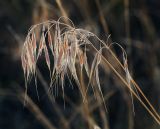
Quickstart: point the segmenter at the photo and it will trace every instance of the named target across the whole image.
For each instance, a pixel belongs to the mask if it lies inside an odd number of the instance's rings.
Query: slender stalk
[[[148,104],[154,112],[155,114],[158,118],[160,121],[160,116],[159,115],[152,105],[146,97],[138,85],[131,76],[131,81],[133,84],[144,98]],[[113,52],[109,49],[110,52],[116,60],[121,67],[122,69],[123,67],[123,71],[125,69],[123,65],[121,63]]]
[[[132,89],[128,84],[121,76],[113,67],[104,57],[103,58],[106,63],[114,72],[121,80],[129,89],[133,94],[141,103],[144,107],[150,114],[157,122],[159,125],[160,123],[159,116],[157,120],[158,113],[157,115],[156,113],[156,117],[151,111],[139,97]],[[146,97],[145,96],[145,98],[146,98]],[[155,110],[154,109],[154,111],[155,111]]]
[[[59,8],[62,15],[67,18],[68,16],[62,4],[61,0],[56,0],[56,2]],[[69,19],[64,19],[66,23],[70,24],[68,20]]]
[[[125,86],[129,87],[128,88],[131,92],[140,102],[143,106],[150,114],[156,121],[160,126],[160,121],[159,116],[155,109],[153,107],[148,100],[140,89],[140,88],[137,89],[141,91],[142,92],[140,92],[144,98],[150,106],[153,111],[153,113],[146,105],[139,97],[133,90],[126,81],[117,71],[112,65],[113,64],[109,64],[111,63],[102,55],[102,59],[113,71],[120,79],[125,85]],[[131,81],[133,84],[136,84],[135,86],[138,87],[138,86],[132,78]],[[92,46],[98,53],[98,50],[92,45]],[[123,66],[117,58],[116,58],[121,65]]]
[[[26,96],[27,104],[26,102],[26,106],[34,115],[42,124],[46,129],[56,129],[56,128],[45,115],[39,108],[32,100],[28,95],[26,95],[25,94],[22,90],[20,94],[19,92],[19,95],[17,95],[20,101],[23,103],[25,98],[24,97]]]
[[[129,50],[127,51],[130,56],[131,52],[131,46],[130,33],[130,20],[129,7],[129,0],[124,0],[124,14],[125,28],[125,32],[127,39],[128,48],[127,49]]]
[[[105,33],[109,33],[108,25],[107,24],[103,13],[101,9],[100,1],[99,0],[95,0],[96,4],[98,8],[100,20],[101,23],[105,32]]]

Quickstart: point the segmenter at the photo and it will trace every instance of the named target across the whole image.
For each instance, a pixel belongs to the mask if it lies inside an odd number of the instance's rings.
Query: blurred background
[[[94,33],[103,40],[107,41],[109,34],[110,36],[108,43],[117,42],[123,46],[127,52],[128,55],[129,67],[133,77],[154,107],[160,112],[160,29],[160,1],[156,0],[33,0],[1,0],[0,3],[0,129],[90,129],[94,128],[109,129],[160,129],[160,127],[135,98],[134,100],[135,116],[134,114],[130,96],[120,83],[117,83],[116,78],[111,76],[104,76],[103,72],[100,75],[103,90],[108,112],[106,113],[101,101],[95,101],[93,94],[89,94],[88,97],[90,103],[84,104],[77,88],[75,86],[73,89],[69,86],[69,82],[66,78],[65,97],[65,110],[64,107],[64,102],[61,91],[55,101],[52,95],[48,94],[48,85],[49,73],[43,58],[39,61],[38,66],[37,79],[38,77],[38,90],[40,98],[37,97],[34,81],[29,84],[26,104],[24,106],[25,83],[20,59],[21,53],[21,49],[28,31],[31,25],[36,24],[49,19],[57,20],[61,16],[65,16],[70,18],[77,28],[82,28],[90,31]],[[74,80],[71,80],[73,85],[75,85]],[[115,47],[115,52],[119,53],[119,52]],[[90,123],[94,123],[94,127],[89,124]]]

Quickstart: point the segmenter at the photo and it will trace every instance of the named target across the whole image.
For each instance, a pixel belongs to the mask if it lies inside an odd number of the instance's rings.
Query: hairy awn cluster
[[[159,115],[136,83],[130,75],[128,68],[127,59],[127,55],[124,49],[117,43],[113,43],[108,46],[106,43],[101,40],[94,34],[88,31],[74,27],[73,23],[71,22],[72,26],[69,25],[62,22],[60,22],[61,17],[58,21],[48,21],[32,26],[27,35],[22,51],[21,60],[25,78],[26,82],[26,92],[27,90],[27,83],[33,75],[36,81],[36,65],[39,58],[44,53],[45,57],[45,61],[48,67],[50,74],[51,81],[50,86],[51,88],[58,78],[61,83],[61,87],[63,91],[64,96],[64,78],[70,73],[73,77],[76,82],[79,89],[84,100],[88,88],[91,83],[94,92],[95,85],[100,93],[103,100],[104,101],[99,78],[99,66],[102,65],[102,62],[108,65],[110,69],[114,72],[130,91],[132,98],[132,94],[137,98],[144,107],[159,124],[160,122],[160,117]],[[123,55],[123,64],[119,61],[110,48],[113,45],[118,45],[122,51]],[[82,87],[82,86],[78,72],[82,73],[83,68],[84,69],[88,78],[88,84],[85,92]],[[103,50],[109,51],[115,62],[110,63],[103,54]],[[125,73],[125,77],[119,72],[115,68],[113,63],[117,63],[121,67],[123,72]],[[148,105],[145,104],[139,96],[138,94],[139,92]],[[89,61],[90,55],[94,56],[93,60]],[[93,42],[95,40],[96,44]],[[132,103],[133,105],[133,98]]]
[[[49,21],[32,26],[26,38],[22,52],[21,61],[22,59],[22,65],[25,77],[27,83],[29,80],[31,76],[32,78],[32,75],[36,76],[36,65],[39,58],[44,51],[45,59],[46,63],[50,72],[51,81],[50,84],[51,87],[58,77],[61,81],[62,90],[64,91],[64,78],[67,73],[70,72],[77,84],[80,90],[83,97],[85,96],[83,92],[82,91],[76,69],[76,66],[80,67],[81,73],[83,68],[84,68],[86,72],[89,79],[88,87],[91,82],[92,78],[95,77],[95,80],[99,90],[100,92],[103,97],[102,93],[99,78],[99,70],[98,66],[100,65],[102,56],[102,49],[106,49],[109,50],[110,48],[101,40],[95,35],[92,33],[88,31],[81,29],[76,29],[73,24],[72,22],[71,22],[73,26],[68,25],[62,22],[60,22],[60,18],[58,21]],[[87,46],[90,46],[94,48],[96,53],[95,52],[94,58],[90,67],[89,66],[86,52],[89,47]],[[99,42],[99,49],[97,49],[93,43],[88,39],[91,37]],[[127,64],[126,54],[122,47],[120,46],[123,51],[124,59],[125,64]],[[54,62],[54,64],[52,68],[51,66],[51,58],[53,58]],[[49,51],[51,51],[51,54],[49,54]],[[128,67],[126,67],[126,70],[128,70]]]

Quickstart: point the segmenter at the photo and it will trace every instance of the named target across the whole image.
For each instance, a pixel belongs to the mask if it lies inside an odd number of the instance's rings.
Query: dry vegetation
[[[10,26],[7,27],[12,36],[17,44],[10,48],[10,52],[9,56],[16,62],[18,59],[18,64],[22,63],[23,73],[19,73],[18,81],[14,81],[6,88],[1,88],[0,92],[0,96],[9,96],[9,100],[13,98],[21,103],[20,108],[24,106],[22,116],[26,116],[27,122],[24,126],[19,123],[19,127],[14,127],[18,129],[20,128],[65,129],[138,129],[142,128],[151,129],[158,129],[160,124],[159,105],[159,92],[158,88],[159,82],[159,71],[158,58],[159,54],[156,50],[159,48],[158,39],[156,36],[156,29],[149,14],[147,14],[147,5],[143,6],[142,10],[135,9],[135,2],[127,0],[113,0],[108,1],[102,0],[95,0],[91,2],[87,0],[57,0],[53,1],[45,0],[38,0],[34,2],[28,1],[32,18],[26,16],[27,23],[23,23],[25,27],[25,31],[31,26],[26,37],[22,31],[18,35],[15,30]],[[143,73],[143,67],[148,67],[147,72]],[[18,6],[19,0],[16,0],[14,4]],[[11,127],[2,126],[2,128],[10,129]],[[133,24],[135,16],[138,20]],[[138,78],[141,76],[146,79],[142,80]],[[133,28],[139,28],[139,32]],[[18,118],[14,118],[19,122]],[[19,69],[22,66],[18,65]],[[146,2],[143,1],[141,5]],[[118,43],[113,41],[118,41]],[[32,116],[30,121],[30,116]]]

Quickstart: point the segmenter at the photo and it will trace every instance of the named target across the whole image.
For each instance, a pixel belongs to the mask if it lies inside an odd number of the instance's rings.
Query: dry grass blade
[[[51,79],[50,86],[51,88],[55,81],[61,80],[61,87],[63,91],[63,97],[64,95],[64,83],[65,75],[70,73],[76,82],[84,101],[86,94],[83,89],[82,90],[81,81],[78,72],[77,66],[80,66],[80,71],[82,74],[82,69],[84,68],[87,74],[89,80],[88,85],[85,89],[84,87],[86,93],[90,84],[94,93],[97,88],[101,95],[101,98],[104,100],[99,78],[99,67],[102,61],[114,72],[125,85],[129,90],[132,95],[137,98],[144,107],[156,121],[160,124],[160,117],[159,115],[148,100],[135,82],[132,78],[129,72],[128,68],[127,59],[127,55],[125,51],[119,44],[115,43],[108,46],[94,34],[88,31],[81,29],[76,28],[59,21],[63,18],[61,18],[57,21],[48,21],[35,25],[30,29],[25,41],[21,58],[22,60],[22,65],[24,73],[27,83],[33,74],[35,77],[36,65],[37,61],[41,55],[44,50],[45,60],[51,74]],[[125,77],[114,67],[115,65],[110,63],[108,59],[103,55],[102,50],[106,49],[115,60],[117,64],[121,67],[125,75]],[[112,51],[110,46],[116,44],[122,49],[123,57],[123,65],[119,60]],[[39,39],[36,38],[35,32],[37,28],[42,28],[42,31],[40,32],[41,36],[40,43],[38,43]],[[141,94],[149,106],[146,105],[142,100],[137,93],[137,91]],[[88,63],[88,59],[90,55],[94,56],[93,60]],[[93,42],[96,41],[100,47],[99,50]],[[51,69],[51,57],[54,61],[54,65]],[[48,49],[51,49],[53,55],[50,55]],[[57,87],[60,87],[58,83],[57,82]],[[52,35],[51,32],[55,32]],[[52,41],[52,36],[54,38]],[[36,54],[36,49],[38,51]],[[136,92],[133,89],[136,89]],[[52,69],[52,74],[51,72]],[[96,98],[96,93],[95,96]]]

